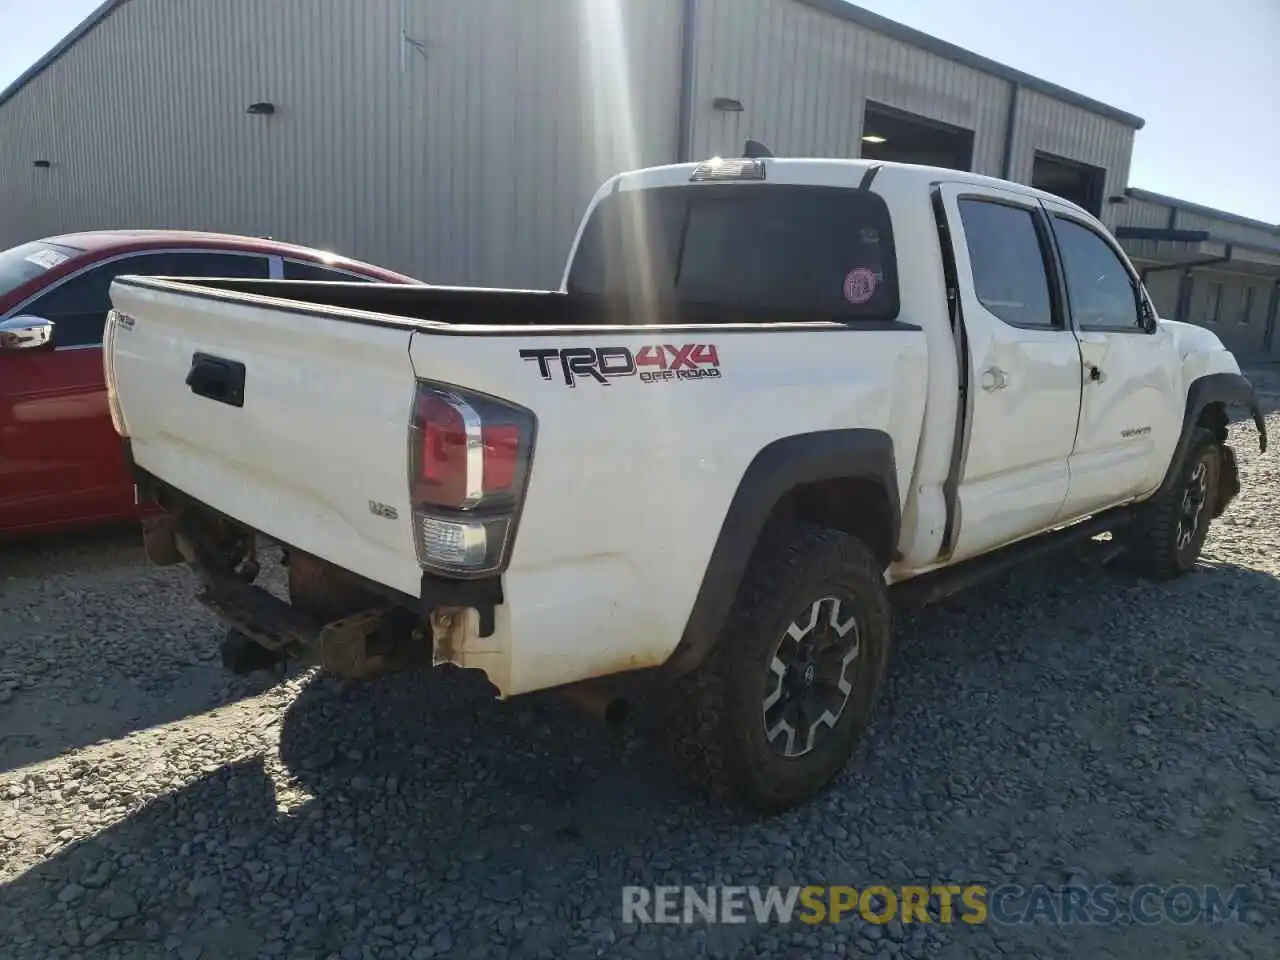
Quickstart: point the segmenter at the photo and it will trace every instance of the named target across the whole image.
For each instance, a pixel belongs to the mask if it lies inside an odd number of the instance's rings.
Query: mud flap
[[[372,609],[324,625],[319,637],[319,661],[322,670],[328,674],[346,679],[368,679],[390,671],[394,662],[391,649],[375,651],[370,649],[370,641],[377,637],[384,624],[386,610]]]
[[[166,566],[184,563],[185,559],[178,547],[175,536],[175,517],[168,513],[142,520],[142,528],[144,555],[148,564],[155,566]]]
[[[1259,436],[1259,453],[1265,453],[1268,448],[1268,437],[1265,419],[1261,409],[1256,400],[1256,398],[1252,398],[1249,405],[1249,409]]]
[[[1241,491],[1241,485],[1236,457],[1233,449],[1225,444],[1219,447],[1220,465],[1217,499],[1213,509],[1212,518],[1217,519],[1222,515],[1230,504]]]

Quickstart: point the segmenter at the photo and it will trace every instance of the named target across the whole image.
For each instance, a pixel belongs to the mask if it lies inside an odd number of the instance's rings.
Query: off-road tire
[[[1173,484],[1167,492],[1159,494],[1141,508],[1141,515],[1119,536],[1125,547],[1124,561],[1135,572],[1152,579],[1169,580],[1191,571],[1197,562],[1218,502],[1222,460],[1221,449],[1213,433],[1206,429],[1197,428]]]
[[[707,659],[677,685],[668,719],[670,738],[688,773],[703,786],[728,797],[755,814],[774,814],[792,807],[821,792],[846,765],[871,720],[890,653],[891,611],[882,565],[864,543],[844,532],[803,524],[789,524],[769,532],[755,551],[723,630]],[[810,750],[798,758],[782,756],[769,740],[764,702],[771,693],[782,689],[782,675],[772,668],[791,625],[810,615],[814,624],[827,618],[834,630],[838,618],[846,627],[852,614],[857,657],[838,668],[847,691],[835,724],[828,724]]]

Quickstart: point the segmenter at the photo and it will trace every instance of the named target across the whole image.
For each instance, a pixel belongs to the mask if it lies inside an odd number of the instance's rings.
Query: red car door
[[[125,513],[131,504],[130,492],[103,480],[122,469],[120,445],[105,442],[113,433],[108,415],[104,437],[98,412],[106,413],[100,350],[87,349],[67,351],[46,347],[0,354],[0,485],[0,530],[14,532],[45,527],[73,518],[86,518]]]
[[[101,344],[112,279],[123,274],[158,275],[267,277],[266,257],[211,251],[133,253],[86,269],[51,288],[11,313],[43,317],[54,324],[52,347],[0,353],[0,383],[4,394],[0,415],[0,531],[10,532],[75,525],[136,515],[132,482],[108,410],[102,366]]]

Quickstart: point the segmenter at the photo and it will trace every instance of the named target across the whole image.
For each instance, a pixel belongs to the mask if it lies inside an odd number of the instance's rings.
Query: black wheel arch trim
[[[662,668],[674,678],[695,669],[712,649],[734,601],[754,549],[775,507],[788,493],[802,485],[828,480],[854,479],[871,481],[883,489],[891,512],[891,551],[896,548],[901,528],[901,511],[893,440],[886,432],[866,427],[806,433],[780,438],[762,448],[747,467],[726,513],[681,640]]]
[[[1251,382],[1240,373],[1215,373],[1200,377],[1193,381],[1188,389],[1181,432],[1159,493],[1167,493],[1176,482],[1180,466],[1190,447],[1200,415],[1210,404],[1221,403],[1227,406],[1242,406],[1249,411],[1259,435],[1259,450],[1265,454],[1268,444],[1266,425]]]

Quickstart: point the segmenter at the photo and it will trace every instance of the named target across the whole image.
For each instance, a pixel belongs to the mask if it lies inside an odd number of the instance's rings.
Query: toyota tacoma
[[[927,602],[1037,554],[1096,537],[1132,568],[1163,579],[1192,571],[1209,527],[1240,490],[1227,428],[1234,405],[1251,413],[1265,451],[1265,426],[1249,382],[1213,332],[1159,318],[1134,268],[1103,224],[1081,208],[1041,190],[963,172],[864,160],[786,159],[755,148],[747,156],[632,171],[610,178],[590,200],[557,291],[278,281],[121,277],[114,282],[104,361],[114,426],[125,441],[141,498],[165,508],[143,531],[153,562],[190,564],[243,659],[305,657],[342,676],[364,676],[401,664],[446,662],[483,672],[502,697],[642,675],[675,688],[664,701],[689,707],[703,767],[746,807],[766,813],[789,808],[822,790],[846,764],[871,718],[890,654],[892,601]],[[289,603],[255,583],[261,549],[282,550],[288,569]]]

